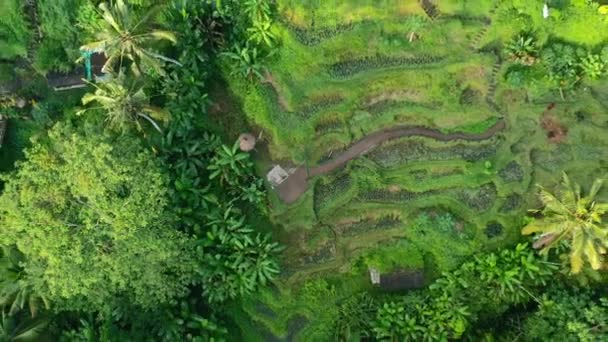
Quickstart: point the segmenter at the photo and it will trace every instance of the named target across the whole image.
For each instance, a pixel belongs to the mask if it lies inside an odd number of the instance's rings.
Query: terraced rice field
[[[265,82],[256,87],[232,78],[229,86],[241,90],[243,110],[266,136],[268,155],[258,167],[265,173],[273,162],[312,170],[338,157],[356,142],[376,132],[403,126],[425,127],[445,133],[462,132],[473,135],[482,133],[503,120],[506,128],[478,141],[459,139],[443,141],[429,137],[403,137],[388,140],[330,171],[309,175],[305,192],[287,204],[276,193],[272,199],[272,217],[285,248],[283,255],[283,272],[275,287],[245,300],[245,311],[234,308],[234,319],[249,335],[244,339],[291,340],[303,335],[308,340],[326,340],[328,315],[335,314],[337,302],[319,303],[310,298],[323,297],[323,291],[334,291],[326,298],[345,298],[362,289],[374,290],[369,281],[368,266],[387,272],[399,269],[424,270],[426,280],[454,267],[470,255],[516,242],[526,209],[535,206],[534,183],[554,184],[563,169],[584,183],[599,169],[608,167],[607,101],[596,94],[599,89],[608,89],[605,84],[594,84],[563,102],[554,91],[531,98],[526,91],[507,87],[502,82],[509,63],[500,56],[500,44],[510,33],[508,23],[495,21],[495,12],[505,10],[499,1],[469,1],[470,6],[455,5],[456,1],[442,1],[434,6],[425,1],[383,1],[382,11],[370,1],[334,3],[280,0],[277,4],[281,19],[277,31],[283,45],[268,67]],[[564,142],[553,144],[540,124],[542,115],[549,110],[569,132]]]

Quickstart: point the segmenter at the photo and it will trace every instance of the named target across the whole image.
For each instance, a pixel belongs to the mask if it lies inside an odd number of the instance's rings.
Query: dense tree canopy
[[[48,141],[27,151],[27,160],[21,164],[16,174],[9,178],[0,200],[2,211],[0,226],[2,244],[15,244],[26,257],[25,270],[38,291],[61,307],[71,309],[95,310],[125,298],[145,308],[165,303],[184,292],[192,267],[192,252],[187,238],[173,229],[174,220],[167,210],[167,180],[158,161],[135,139],[127,137],[111,138],[100,132],[77,133],[68,125],[59,125],[50,132]]]

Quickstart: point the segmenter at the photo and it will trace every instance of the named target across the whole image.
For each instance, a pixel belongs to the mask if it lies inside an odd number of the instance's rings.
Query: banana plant
[[[235,44],[232,51],[223,53],[221,54],[233,61],[233,74],[239,74],[251,81],[257,76],[260,80],[265,77],[262,75],[263,67],[260,62],[261,56],[258,50],[255,46],[253,47],[248,43],[241,47],[239,44]]]
[[[608,203],[599,203],[594,200],[603,185],[603,179],[596,179],[586,197],[582,195],[580,185],[571,182],[567,174],[563,173],[561,185],[558,194],[553,194],[541,186],[539,196],[544,208],[540,210],[535,210],[531,212],[541,214],[541,218],[536,219],[523,228],[522,235],[536,234],[541,240],[535,247],[540,248],[542,254],[546,254],[560,243],[564,242],[570,247],[569,258],[571,272],[576,274],[580,272],[587,263],[595,270],[600,269],[605,261],[605,255],[608,250],[608,226],[602,222],[602,218],[608,211]]]

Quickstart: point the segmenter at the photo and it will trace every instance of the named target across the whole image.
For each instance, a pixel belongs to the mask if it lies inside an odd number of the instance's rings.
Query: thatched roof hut
[[[244,133],[239,136],[239,145],[241,150],[245,152],[246,152],[250,151],[254,149],[256,144],[256,139],[252,134],[248,133]]]

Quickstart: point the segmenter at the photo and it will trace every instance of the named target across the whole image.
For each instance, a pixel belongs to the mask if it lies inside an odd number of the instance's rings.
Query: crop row
[[[317,183],[314,189],[314,212],[319,213],[320,209],[326,205],[331,199],[336,197],[343,193],[351,186],[352,182],[351,176],[350,178],[348,174],[342,174],[336,178],[332,181],[328,182],[321,181]]]
[[[379,219],[367,219],[348,225],[337,228],[339,233],[345,236],[353,236],[364,233],[372,231],[382,230],[394,228],[398,226],[401,222],[398,217],[386,216]]]
[[[325,40],[330,39],[345,32],[352,30],[356,25],[352,23],[340,24],[332,27],[318,28],[314,28],[308,29],[300,27],[284,21],[284,25],[293,33],[295,38],[302,44],[308,46],[313,46],[318,44]]]
[[[395,108],[410,106],[416,106],[425,108],[430,110],[437,109],[441,106],[441,102],[421,103],[409,101],[401,101],[390,99],[379,101],[371,105],[364,106],[362,109],[374,115],[383,113]]]
[[[515,161],[510,161],[504,168],[499,171],[498,175],[506,182],[521,182],[524,177],[524,171],[522,167]]]
[[[478,188],[474,189],[464,189],[459,191],[457,195],[458,199],[463,202],[472,209],[479,211],[484,211],[490,209],[493,205],[496,199],[497,195],[497,191],[495,185],[492,183],[487,183]]]
[[[500,209],[500,212],[506,213],[517,209],[521,206],[522,200],[522,199],[521,195],[514,193],[507,196],[503,204]]]
[[[409,57],[370,56],[358,59],[343,61],[330,65],[328,70],[331,76],[338,78],[344,78],[368,70],[402,66],[417,66],[438,63],[445,59],[441,56],[425,55],[419,55],[421,56]]]
[[[491,20],[490,18],[482,16],[475,16],[463,14],[454,14],[450,15],[445,15],[440,19],[449,20],[456,20],[460,21],[464,23],[480,23],[486,25],[490,25],[492,21]]]
[[[341,131],[343,129],[344,123],[337,121],[326,121],[328,122],[323,122],[316,125],[315,128],[315,133],[318,135],[322,135],[331,132]]]
[[[385,189],[374,189],[369,191],[361,192],[358,197],[363,201],[380,202],[403,202],[412,201],[422,197],[430,196],[435,195],[440,192],[436,190],[431,190],[423,192],[413,192],[405,190],[394,191],[390,191]]]
[[[409,140],[393,144],[380,147],[369,153],[367,157],[383,167],[391,167],[407,163],[413,161],[429,160],[434,161],[440,160],[463,159],[469,161],[475,161],[487,159],[496,153],[497,147],[497,140],[487,143],[476,145],[471,145],[459,144],[452,146],[443,148],[431,147],[421,141]]]
[[[303,119],[307,119],[311,117],[315,113],[332,106],[339,104],[343,101],[343,98],[337,95],[333,95],[329,96],[325,96],[317,100],[317,102],[311,103],[304,106],[299,110],[294,113],[298,116]]]

